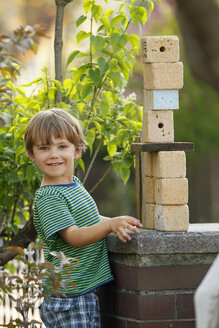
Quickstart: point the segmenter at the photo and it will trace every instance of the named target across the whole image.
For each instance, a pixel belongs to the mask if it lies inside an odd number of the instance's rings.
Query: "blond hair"
[[[46,145],[51,144],[52,137],[59,138],[65,138],[73,144],[78,150],[80,149],[84,150],[86,148],[86,144],[82,130],[82,129],[78,120],[67,112],[58,108],[48,109],[48,110],[37,113],[29,122],[26,129],[24,139],[26,150],[31,153],[33,153],[33,146],[42,143]]]

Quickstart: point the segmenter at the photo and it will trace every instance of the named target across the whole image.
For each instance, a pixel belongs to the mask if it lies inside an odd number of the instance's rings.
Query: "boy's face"
[[[67,184],[72,183],[72,178],[74,167],[74,160],[78,159],[81,154],[81,150],[76,150],[75,146],[69,141],[65,138],[56,138],[52,137],[52,140],[51,144],[46,145],[40,142],[39,144],[33,146],[33,154],[30,153],[28,154],[31,160],[38,165],[39,169],[43,172],[44,176],[42,183],[42,185],[48,185]]]

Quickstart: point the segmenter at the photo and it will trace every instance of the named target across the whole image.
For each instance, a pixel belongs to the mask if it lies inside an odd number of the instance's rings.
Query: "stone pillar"
[[[219,224],[191,224],[188,232],[164,232],[153,230],[141,229],[138,235],[132,234],[132,240],[125,244],[121,243],[115,234],[108,235],[108,246],[110,259],[115,281],[101,288],[100,295],[100,300],[102,319],[102,328],[195,328],[195,318],[193,300],[194,292],[199,285],[217,255],[219,248]]]

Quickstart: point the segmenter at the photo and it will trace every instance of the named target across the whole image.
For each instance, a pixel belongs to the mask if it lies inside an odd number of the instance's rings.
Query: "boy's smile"
[[[29,153],[31,160],[36,163],[41,171],[43,172],[44,176],[42,183],[42,185],[68,184],[72,182],[72,178],[74,167],[74,160],[78,159],[81,155],[81,151],[76,149],[74,145],[69,141],[65,138],[56,138],[52,137],[52,141],[51,144],[46,145],[40,142],[39,144],[33,146],[33,154]]]

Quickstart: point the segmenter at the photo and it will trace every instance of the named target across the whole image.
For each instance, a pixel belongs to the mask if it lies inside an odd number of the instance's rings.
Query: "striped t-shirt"
[[[44,186],[38,189],[35,195],[34,210],[34,225],[41,240],[46,243],[44,250],[45,261],[49,261],[58,267],[61,261],[56,257],[51,255],[50,252],[54,251],[58,252],[61,251],[69,258],[76,258],[79,263],[75,264],[71,274],[62,277],[68,282],[73,282],[77,287],[69,284],[67,290],[60,288],[67,296],[76,296],[84,294],[113,279],[109,264],[105,238],[95,243],[79,248],[73,247],[64,240],[58,232],[72,225],[76,225],[79,227],[91,226],[100,222],[100,216],[96,205],[93,199],[83,186],[78,178],[74,176],[72,184],[58,185],[52,185]]]

